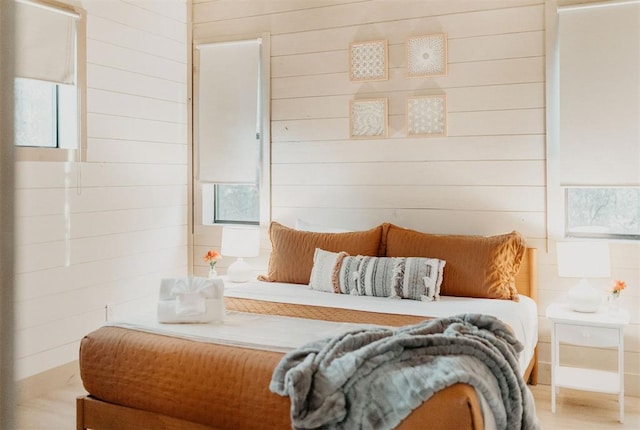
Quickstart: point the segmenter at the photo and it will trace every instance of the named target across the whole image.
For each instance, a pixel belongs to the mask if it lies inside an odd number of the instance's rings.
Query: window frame
[[[64,162],[69,161],[86,161],[87,134],[86,125],[87,121],[86,104],[86,27],[87,15],[85,10],[77,0],[62,1],[49,0],[40,3],[46,6],[77,14],[78,16],[76,38],[76,70],[77,106],[77,148],[43,147],[34,147],[14,145],[15,160],[19,162],[32,161]]]

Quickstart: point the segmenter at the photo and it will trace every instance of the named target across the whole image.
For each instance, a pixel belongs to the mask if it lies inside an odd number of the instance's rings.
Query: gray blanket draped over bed
[[[274,372],[270,386],[271,392],[290,396],[292,425],[296,429],[391,429],[398,425],[410,412],[438,391],[459,382],[471,385],[485,398],[494,415],[498,430],[539,429],[533,398],[519,371],[517,355],[523,347],[503,322],[491,316],[478,314],[465,314],[456,317],[428,320],[419,324],[397,328],[376,328],[351,331],[337,337],[314,342],[285,355]]]

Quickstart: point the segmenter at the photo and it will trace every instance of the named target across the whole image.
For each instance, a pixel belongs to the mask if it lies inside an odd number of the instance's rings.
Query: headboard
[[[516,277],[516,287],[519,293],[528,296],[537,302],[537,271],[536,248],[527,248],[524,255],[518,275]]]

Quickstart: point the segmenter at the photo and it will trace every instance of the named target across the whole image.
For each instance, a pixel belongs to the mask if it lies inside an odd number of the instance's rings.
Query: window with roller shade
[[[62,4],[24,0],[20,0],[15,3],[16,33],[16,77],[14,81],[15,129],[15,144],[20,147],[41,148],[77,149],[79,145],[79,120],[78,38],[81,17],[75,8]]]
[[[610,3],[577,5],[560,8],[558,17],[559,69],[559,140],[560,182],[565,198],[565,235],[571,237],[584,237],[630,239],[640,238],[640,106],[640,1],[623,1]]]
[[[265,72],[263,64],[263,38],[197,45],[196,72],[196,131],[195,138],[197,151],[196,178],[202,190],[202,224],[226,223],[259,224],[266,210],[264,196],[268,191],[264,179],[267,141],[264,124],[268,122],[268,99],[265,95]]]

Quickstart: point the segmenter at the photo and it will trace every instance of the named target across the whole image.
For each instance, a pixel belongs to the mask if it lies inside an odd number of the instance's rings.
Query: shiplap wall
[[[545,239],[544,100],[544,10],[540,0],[469,1],[248,1],[239,3],[224,1],[193,2],[193,41],[271,32],[272,148],[272,219],[292,226],[298,217],[312,222],[355,229],[364,228],[386,221],[433,232],[491,234],[518,229],[538,244]],[[449,76],[430,79],[405,79],[404,56],[406,37],[437,32],[449,33]],[[408,96],[447,93],[448,102],[448,138],[405,138],[405,105]],[[351,83],[348,76],[349,42],[387,38],[389,43],[390,80],[371,83]],[[349,99],[389,97],[389,140],[348,140]],[[201,254],[220,234],[196,227],[194,256]]]
[[[428,232],[489,235],[518,230],[526,236],[528,245],[539,249],[539,307],[541,382],[549,383],[549,326],[543,311],[550,302],[561,300],[574,281],[557,277],[554,242],[547,243],[545,116],[545,6],[543,0],[305,0],[271,1],[193,0],[193,41],[231,38],[266,32],[271,33],[272,219],[293,226],[297,217],[313,223],[361,230],[385,221]],[[636,244],[612,244],[612,276],[627,280],[631,287],[625,294],[627,308],[637,310],[626,332],[627,392],[640,396],[640,326],[637,320],[640,257]],[[449,71],[447,77],[405,79],[404,46],[406,37],[441,32],[448,33]],[[405,105],[409,95],[447,94],[448,136],[444,138],[406,138]],[[348,100],[388,96],[389,102],[389,138],[381,140],[348,140]],[[365,83],[350,83],[348,74],[349,42],[389,39],[389,81]],[[612,350],[570,348],[566,356],[573,362],[602,367],[616,366]],[[195,225],[194,255],[204,255],[207,248],[219,248],[220,229]],[[267,266],[269,242],[263,233],[264,255],[252,262],[262,271]],[[196,258],[194,272],[204,274],[207,268]]]
[[[188,163],[187,130],[187,0],[147,0],[143,1],[86,0],[81,3],[87,12],[87,141],[86,162],[21,162],[17,163],[17,265],[16,288],[17,378],[21,379],[78,359],[79,339],[104,322],[107,304],[111,315],[124,315],[130,310],[153,305],[161,276],[187,274],[187,241]]]

